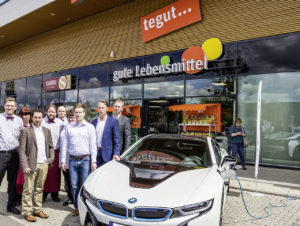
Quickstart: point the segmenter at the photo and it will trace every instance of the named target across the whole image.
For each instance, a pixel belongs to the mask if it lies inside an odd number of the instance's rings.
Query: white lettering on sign
[[[168,10],[168,11],[158,15],[154,18],[150,18],[149,20],[145,19],[144,20],[143,22],[144,26],[144,30],[147,31],[150,29],[155,28],[159,29],[163,27],[165,23],[173,19],[177,18],[176,13],[175,14],[176,9],[173,5],[171,8],[171,10]],[[191,12],[191,11],[190,7],[187,12]],[[185,12],[186,14],[186,11]]]
[[[119,71],[114,71],[113,76],[113,81],[119,81],[121,79],[128,79],[133,77],[133,70],[131,69],[124,68],[123,70]]]
[[[57,81],[55,80],[49,80],[51,81],[47,81],[45,82],[46,86],[56,85],[57,83]]]
[[[150,66],[150,64],[148,64],[144,67],[136,66],[135,75],[135,77],[140,78],[138,77],[152,76],[156,76],[166,74],[178,73],[182,72],[193,71],[196,69],[198,70],[207,69],[207,64],[206,64],[201,60],[197,60],[195,61],[194,59],[188,60],[184,59],[183,62],[180,62],[171,64],[155,66]],[[124,79],[129,79],[134,78],[134,73],[132,69],[130,69],[124,68],[123,70],[119,71],[114,71],[113,76],[113,81],[118,81]]]

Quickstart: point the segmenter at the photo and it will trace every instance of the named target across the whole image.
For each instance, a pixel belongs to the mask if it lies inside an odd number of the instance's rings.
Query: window
[[[111,98],[112,100],[121,99],[137,99],[142,97],[142,84],[134,84],[134,85],[116,86],[111,87]]]
[[[165,97],[169,98],[172,97],[179,97],[184,96],[184,81],[171,81],[173,82],[169,82],[149,83],[145,83],[144,86],[144,98],[152,98],[150,99]]]
[[[246,131],[249,145],[246,151],[246,157],[247,161],[255,161],[256,124],[257,110],[257,93],[259,81],[262,80],[261,125],[261,153],[260,158],[262,163],[267,163],[285,165],[300,166],[300,145],[298,138],[300,135],[300,119],[299,115],[300,109],[300,90],[299,85],[300,71],[298,72],[293,72],[255,75],[240,77],[238,81],[239,83],[238,110],[238,116],[242,118],[244,127]]]

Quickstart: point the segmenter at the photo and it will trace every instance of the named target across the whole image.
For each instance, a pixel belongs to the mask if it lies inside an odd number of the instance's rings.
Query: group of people
[[[73,202],[75,209],[72,216],[76,216],[79,214],[78,210],[77,199],[80,188],[88,176],[90,172],[101,166],[112,159],[119,160],[121,153],[130,146],[131,140],[131,128],[129,119],[121,114],[125,103],[121,100],[115,100],[113,116],[107,115],[108,105],[106,101],[99,101],[98,108],[99,117],[91,122],[85,121],[85,109],[84,105],[79,103],[67,111],[65,107],[51,104],[47,107],[45,118],[43,111],[37,109],[32,111],[27,106],[20,109],[18,116],[15,113],[17,106],[16,99],[10,98],[6,98],[4,106],[5,112],[0,115],[0,185],[7,171],[8,191],[7,189],[8,196],[7,211],[16,214],[23,214],[26,220],[30,222],[36,222],[36,217],[45,218],[49,217],[42,209],[42,204],[47,198],[50,193],[53,202],[60,202],[59,194],[62,169],[68,199],[63,204],[65,207]],[[22,206],[22,212],[16,207],[21,204]]]

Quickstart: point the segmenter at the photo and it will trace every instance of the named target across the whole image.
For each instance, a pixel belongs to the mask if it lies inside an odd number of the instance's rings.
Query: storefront
[[[263,84],[262,88],[261,163],[281,166],[300,167],[300,120],[298,116],[300,105],[300,63],[298,59],[298,55],[300,48],[300,32],[282,32],[277,34],[264,35],[259,38],[243,38],[239,40],[223,42],[223,54],[217,59],[207,62],[207,68],[195,74],[191,74],[180,71],[168,73],[145,74],[141,77],[141,68],[146,71],[148,66],[153,67],[161,65],[163,57],[168,56],[169,64],[181,62],[182,54],[190,47],[190,43],[183,48],[167,51],[161,46],[151,47],[161,49],[163,51],[133,57],[114,60],[107,60],[103,62],[54,71],[1,82],[1,107],[6,96],[13,96],[17,98],[19,108],[25,106],[44,109],[49,103],[53,102],[59,105],[73,106],[75,102],[83,102],[87,108],[87,121],[97,117],[96,109],[98,101],[102,99],[108,101],[111,106],[116,99],[123,99],[126,105],[141,106],[139,136],[143,136],[151,133],[178,133],[178,124],[183,121],[182,113],[168,110],[170,106],[184,104],[200,104],[217,103],[221,105],[221,125],[220,134],[226,135],[236,116],[241,117],[248,136],[249,146],[246,151],[247,162],[255,162],[256,116],[257,92],[259,80],[262,80]],[[72,75],[71,86],[67,89],[59,89],[45,92],[43,84],[45,80],[67,75]],[[206,39],[213,37],[222,39],[223,31],[219,30],[208,37],[199,39],[197,43],[193,41],[193,46],[201,46]],[[165,36],[166,44],[171,45],[176,34],[172,33]],[[202,5],[213,8],[206,0]],[[188,31],[185,36],[189,36]],[[116,79],[117,74],[120,79]]]

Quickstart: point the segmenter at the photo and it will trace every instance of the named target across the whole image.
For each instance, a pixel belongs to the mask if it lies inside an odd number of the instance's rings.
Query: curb
[[[256,192],[273,195],[282,196],[286,196],[288,195],[292,197],[300,197],[300,185],[296,184],[284,183],[273,181],[257,180],[249,178],[237,177],[240,181],[243,190]],[[232,188],[240,190],[240,187],[237,180],[233,177],[230,181],[230,188]]]

